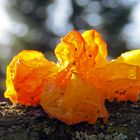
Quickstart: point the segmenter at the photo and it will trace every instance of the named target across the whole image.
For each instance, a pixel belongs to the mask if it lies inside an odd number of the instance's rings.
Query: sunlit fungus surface
[[[30,50],[25,50],[21,52],[14,57],[10,63],[7,68],[6,86],[5,97],[10,99],[12,103],[17,103],[28,106],[40,104],[44,110],[46,112],[51,116],[58,119],[65,123],[70,125],[81,122],[87,122],[92,124],[96,122],[98,118],[103,118],[104,122],[108,119],[108,114],[104,105],[105,99],[111,101],[115,99],[119,101],[124,101],[128,100],[135,101],[139,100],[140,84],[140,50],[135,50],[124,53],[116,59],[109,61],[107,59],[107,46],[101,36],[97,31],[93,30],[89,30],[81,34],[76,31],[72,31],[62,38],[60,43],[56,46],[55,53],[58,62],[56,63],[47,60],[41,52]]]
[[[7,89],[5,93],[5,97],[7,97],[14,103],[18,103],[26,105],[35,105],[40,103],[40,95],[46,82],[53,75],[59,71],[59,70],[56,65],[52,62],[48,61],[41,52],[29,50],[24,50],[14,57],[13,59],[7,68],[7,76],[6,83]]]

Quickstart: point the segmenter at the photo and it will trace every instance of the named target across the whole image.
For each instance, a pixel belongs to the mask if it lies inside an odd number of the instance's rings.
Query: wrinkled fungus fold
[[[82,34],[74,30],[62,38],[60,43],[56,46],[55,51],[56,58],[58,59],[58,62],[56,63],[47,60],[44,55],[40,52],[32,50],[25,50],[21,52],[15,56],[7,67],[6,80],[6,86],[5,97],[10,99],[12,103],[17,103],[28,106],[32,105],[33,106],[40,104],[44,110],[46,112],[51,116],[69,125],[81,122],[87,122],[93,124],[97,121],[98,118],[101,118],[105,121],[107,121],[108,113],[105,107],[104,103],[107,98],[110,102],[115,99],[119,101],[124,101],[128,100],[135,101],[139,100],[140,86],[140,50],[134,50],[124,53],[119,57],[115,59],[108,61],[107,58],[107,46],[101,36],[98,32],[94,30],[90,30],[86,31]]]

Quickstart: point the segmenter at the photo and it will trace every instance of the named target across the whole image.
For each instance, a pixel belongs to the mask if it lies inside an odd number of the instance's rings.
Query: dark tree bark
[[[42,107],[26,107],[18,105],[14,106],[10,105],[9,104],[5,102],[1,102],[0,105],[0,140],[62,140],[60,139],[67,140],[85,140],[83,139],[90,140],[108,140],[112,139],[119,140],[133,139],[138,140],[140,139],[140,102],[134,103],[133,103],[129,101],[125,103],[125,102],[118,103],[114,101],[113,103],[106,102],[106,106],[110,114],[109,121],[105,124],[102,120],[98,120],[96,124],[95,125],[91,125],[86,123],[82,123],[71,126],[66,125],[55,119],[51,118],[46,114],[45,114],[41,108]]]

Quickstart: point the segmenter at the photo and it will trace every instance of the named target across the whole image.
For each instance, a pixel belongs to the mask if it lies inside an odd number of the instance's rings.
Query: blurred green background
[[[0,92],[2,97],[5,89],[5,70],[11,59],[15,55],[19,52],[24,49],[30,49],[39,50],[46,54],[46,58],[53,60],[54,56],[53,51],[56,45],[60,40],[60,38],[73,29],[78,30],[82,32],[89,29],[95,29],[101,33],[104,39],[107,43],[110,57],[115,57],[128,50],[139,48],[140,42],[139,36],[140,32],[140,0],[0,0]]]

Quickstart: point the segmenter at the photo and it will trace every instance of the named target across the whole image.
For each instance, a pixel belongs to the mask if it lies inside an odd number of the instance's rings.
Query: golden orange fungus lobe
[[[61,39],[61,43],[58,44],[55,50],[55,53],[57,58],[60,63],[66,66],[70,63],[74,63],[73,62],[81,64],[81,66],[85,64],[90,63],[88,64],[94,63],[94,66],[96,61],[96,67],[98,67],[106,64],[106,59],[107,53],[106,44],[98,32],[94,30],[90,30],[83,33],[82,35],[78,32],[74,30],[73,30],[64,37]]]
[[[55,54],[57,58],[61,65],[63,65],[65,68],[69,63],[73,63],[78,60],[79,60],[81,56],[84,52],[85,51],[84,48],[84,41],[80,33],[74,30],[73,30],[64,37],[62,38],[60,43],[57,46],[55,50]]]
[[[85,31],[82,35],[82,36],[84,39],[86,43],[86,49],[87,53],[88,53],[92,56],[96,50],[96,46],[98,49],[98,51],[95,58],[96,66],[96,67],[100,67],[106,64],[107,60],[106,61],[107,53],[107,46],[106,44],[99,33],[97,31],[93,30],[87,30],[89,31]]]
[[[132,50],[124,53],[119,57],[115,60],[119,63],[124,63],[132,65],[139,66],[140,68],[140,49],[135,49],[137,50]]]
[[[102,118],[106,119],[108,118],[108,114],[104,106],[104,101],[97,88],[92,85],[91,85],[86,82],[77,74],[72,74],[71,78],[67,83],[67,84],[62,86],[54,81],[49,82],[47,83],[45,88],[42,93],[41,100],[41,105],[46,112],[52,116],[68,124],[73,124],[81,122],[95,123],[97,119],[98,118]]]
[[[65,68],[68,64],[72,63],[76,68],[75,70],[81,73],[82,76],[86,78],[87,76],[88,78],[90,74],[93,73],[94,68],[104,66],[107,62],[106,58],[107,54],[106,43],[105,43],[100,35],[97,31],[93,30],[90,30],[85,32],[81,35],[79,32],[75,31],[72,31],[62,38],[61,43],[58,44],[55,50],[56,57],[57,57],[62,67],[62,64]]]
[[[18,103],[26,105],[34,105],[39,104],[40,100],[40,95],[43,87],[49,77],[53,77],[51,76],[58,71],[54,63],[50,62],[47,60],[46,60],[44,56],[41,52],[35,51],[24,50],[16,56],[13,59],[7,68],[7,76],[6,83],[7,89],[5,93],[5,97],[9,98],[13,103]]]
[[[99,33],[97,31],[93,30],[88,30],[83,33],[82,36],[85,42],[85,54],[82,55],[80,59],[78,64],[77,65],[78,72],[82,74],[80,75],[88,82],[99,88],[101,90],[103,90],[104,82],[104,81],[100,79],[100,78],[96,76],[94,70],[100,67],[101,67],[105,66],[107,63],[107,58],[106,60],[107,54],[107,48],[106,44]]]
[[[106,98],[110,100],[114,100],[115,98],[121,101],[131,100],[132,101],[137,101],[140,91],[140,65],[139,61],[140,57],[140,50],[134,50],[122,54],[122,55],[115,60],[113,60],[109,62],[105,66],[95,70],[95,74],[100,80],[101,82],[103,79],[104,83],[104,91]]]

